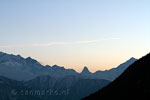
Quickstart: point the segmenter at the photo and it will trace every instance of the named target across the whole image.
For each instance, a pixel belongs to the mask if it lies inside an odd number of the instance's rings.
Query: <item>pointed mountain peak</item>
[[[89,69],[85,66],[83,70],[87,70]]]
[[[150,62],[149,64],[150,58],[150,54],[147,55],[141,58],[137,61],[131,65],[115,80],[107,86],[105,87],[101,90],[94,94],[93,94],[87,98],[83,99],[84,100],[91,100],[95,98],[103,100],[113,99],[118,100],[120,100],[120,98],[124,98],[124,100],[127,100],[132,98],[136,100],[146,100],[150,99],[149,93],[145,92],[146,91],[150,91],[147,87],[149,87],[150,79],[149,81],[150,73],[149,75],[150,66]],[[138,97],[137,95],[138,93]]]
[[[136,58],[132,57],[128,60],[138,60]]]
[[[137,59],[133,57],[132,57],[128,60],[126,61],[129,62],[133,62],[137,61]]]
[[[85,66],[81,73],[91,73],[87,67]]]
[[[118,66],[117,69],[122,69],[123,71],[127,68],[132,64],[138,60],[139,59],[137,59],[133,57],[132,57],[126,61]]]

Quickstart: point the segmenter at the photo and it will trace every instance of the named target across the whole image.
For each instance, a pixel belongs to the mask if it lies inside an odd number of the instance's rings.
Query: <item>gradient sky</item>
[[[150,52],[150,0],[0,0],[0,51],[8,53],[19,54],[25,57],[31,56],[31,57],[36,59],[45,65],[47,64],[52,65],[56,64],[61,66],[65,66],[65,68],[72,68],[80,72],[85,65],[93,72],[97,70],[103,70],[111,68],[116,66],[132,57],[140,58],[141,57],[149,52]]]

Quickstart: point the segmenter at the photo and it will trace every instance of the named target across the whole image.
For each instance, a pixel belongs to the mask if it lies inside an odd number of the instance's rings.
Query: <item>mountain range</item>
[[[84,100],[114,100],[112,99],[117,100],[149,100],[150,98],[150,65],[150,54],[148,54],[137,61],[127,68],[120,76],[107,86],[95,93],[83,99]]]
[[[87,67],[84,67],[81,73],[79,73],[72,69],[66,69],[57,65],[50,66],[48,65],[44,66],[34,59],[30,57],[24,58],[19,55],[8,54],[6,53],[0,52],[0,100],[79,100],[101,89],[106,86],[112,81],[118,77],[125,70],[133,63],[138,60],[132,57],[124,63],[115,68],[109,70],[101,71],[96,71],[95,73],[91,73],[88,69]]]
[[[129,60],[115,68],[109,70],[103,71],[96,71],[95,73],[91,73],[86,66],[81,73],[79,73],[72,69],[66,69],[57,65],[50,66],[48,65],[44,66],[39,63],[39,62],[34,59],[33,59],[30,57],[24,58],[19,55],[5,54],[7,53],[0,52],[0,75],[12,79],[20,81],[27,81],[35,78],[42,75],[49,75],[52,77],[58,78],[67,76],[72,75],[78,77],[80,77],[89,79],[103,79],[107,80],[112,81],[116,78],[127,68],[138,59],[133,58],[133,57],[129,59]]]

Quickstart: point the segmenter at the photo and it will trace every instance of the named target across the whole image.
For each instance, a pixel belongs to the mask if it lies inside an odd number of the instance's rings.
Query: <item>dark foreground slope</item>
[[[133,100],[150,100],[150,54],[149,54],[145,56],[144,57],[137,61],[133,64],[119,77],[113,82],[107,86],[96,93],[89,96],[83,99],[84,100]]]

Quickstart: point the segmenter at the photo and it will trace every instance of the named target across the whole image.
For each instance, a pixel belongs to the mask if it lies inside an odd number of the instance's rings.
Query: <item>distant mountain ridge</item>
[[[37,60],[33,59],[30,57],[24,58],[19,55],[8,54],[6,53],[0,52],[0,100],[50,100],[48,99],[55,100],[78,100],[87,96],[101,89],[106,86],[113,80],[119,76],[128,66],[136,61],[135,57],[128,60],[128,61],[115,68],[109,70],[103,71],[98,71],[94,73],[91,73],[88,68],[89,67],[84,67],[81,73],[79,73],[72,69],[66,69],[57,65],[50,66],[48,65],[44,66],[40,64]],[[64,90],[70,92],[67,92],[67,95],[42,95],[28,96],[17,94],[18,95],[13,95],[9,92],[13,92],[14,88],[15,89],[15,93],[21,91],[22,90],[36,91],[37,90],[42,91],[53,90],[57,90],[57,92],[60,92]]]
[[[112,81],[122,74],[128,67],[136,61],[138,60],[133,57],[130,58],[130,59],[123,63],[118,66],[118,67],[110,69],[111,70],[99,71],[95,72],[94,75],[96,78],[99,77],[97,78],[104,79]]]
[[[56,66],[58,65],[51,66],[53,67],[46,65],[48,66],[44,66],[42,65],[37,61],[35,60],[30,57],[26,58],[24,58],[19,55],[5,54],[7,53],[0,52],[0,75],[3,76],[13,79],[21,81],[20,80],[26,81],[34,78],[38,76],[45,75],[51,75],[53,77],[63,77],[69,75],[78,75],[78,74],[75,70],[71,69],[65,69],[64,67]]]
[[[84,100],[94,100],[92,99],[99,100],[132,100],[150,100],[150,54],[148,54],[137,61],[131,65],[115,80],[107,86],[95,93],[83,99]]]
[[[0,52],[0,75],[3,76],[20,81],[27,81],[35,78],[38,76],[45,75],[49,75],[52,77],[58,78],[60,77],[64,77],[69,75],[73,75],[77,77],[81,77],[87,79],[103,79],[112,81],[113,80],[117,77],[130,65],[136,61],[136,59],[134,58],[129,59],[128,61],[122,64],[116,68],[110,69],[111,70],[102,71],[98,71],[94,73],[91,73],[86,66],[81,73],[79,73],[72,69],[65,69],[64,67],[56,66],[58,65],[51,66],[47,65],[45,66],[41,65],[38,61],[35,60],[30,57],[24,58],[19,55],[8,54],[6,53]]]

